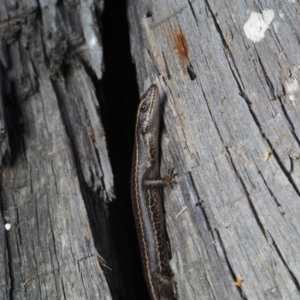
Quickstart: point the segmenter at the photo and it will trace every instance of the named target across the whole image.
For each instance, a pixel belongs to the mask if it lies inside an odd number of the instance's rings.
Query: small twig
[[[262,161],[266,162],[270,157],[274,149],[274,146],[275,142],[271,143],[271,149],[267,150],[264,155],[264,160]]]
[[[97,253],[97,258],[101,265],[112,271],[112,270],[107,264],[104,258]]]
[[[27,278],[23,283],[24,288],[31,280],[31,278]]]
[[[175,217],[177,219],[187,208],[187,206],[186,206],[183,208],[182,209]]]

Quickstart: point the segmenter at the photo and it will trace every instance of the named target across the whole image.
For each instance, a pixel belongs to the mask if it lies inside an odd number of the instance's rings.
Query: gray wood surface
[[[166,221],[173,257],[171,263],[178,285],[180,299],[300,299],[300,215],[299,112],[300,100],[299,3],[295,1],[199,1],[150,1],[128,0],[128,18],[130,26],[131,49],[141,93],[154,81],[160,86],[161,96],[166,100],[164,114],[165,129],[162,135],[162,174],[169,168],[175,167],[178,183],[175,188],[165,190]]]
[[[32,0],[12,1],[0,1],[0,138],[1,194],[0,251],[0,299],[117,299],[122,290],[108,223],[108,203],[114,199],[113,177],[106,146],[105,135],[100,116],[100,108],[90,73],[98,80],[102,78],[103,58],[101,39],[97,21],[103,9],[103,1],[66,1],[38,1]]]

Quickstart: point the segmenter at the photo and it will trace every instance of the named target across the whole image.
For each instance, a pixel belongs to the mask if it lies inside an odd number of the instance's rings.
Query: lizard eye
[[[145,104],[144,103],[141,107],[141,111],[144,112],[147,110],[148,106]]]

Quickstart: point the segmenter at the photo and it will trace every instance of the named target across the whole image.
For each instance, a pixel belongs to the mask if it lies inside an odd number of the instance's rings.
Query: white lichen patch
[[[286,82],[286,90],[289,94],[290,93],[298,91],[299,87],[299,85],[298,81],[294,78],[289,78]]]
[[[94,36],[92,36],[89,42],[90,47],[92,47],[96,46],[98,42],[96,37]]]
[[[5,226],[5,228],[8,232],[11,228],[11,224],[10,223],[6,223]]]
[[[269,27],[269,26],[274,18],[274,11],[272,10],[264,10],[262,14],[254,12],[251,13],[249,20],[245,23],[244,28],[245,35],[246,35],[248,39],[252,40],[253,42],[257,42],[264,38],[265,34],[265,32]]]
[[[292,102],[294,105],[297,98],[297,96],[299,93],[299,89],[300,87],[298,82],[294,77],[293,79],[292,77],[285,81],[285,86],[286,94],[289,100],[292,101]]]

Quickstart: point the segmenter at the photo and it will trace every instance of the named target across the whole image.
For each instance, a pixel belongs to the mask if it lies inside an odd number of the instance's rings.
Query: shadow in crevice
[[[105,8],[102,18],[103,45],[105,70],[102,88],[103,86],[105,98],[102,113],[103,122],[105,129],[108,149],[113,171],[116,195],[116,199],[109,205],[109,210],[112,239],[115,246],[118,265],[124,289],[124,295],[122,299],[150,299],[147,290],[143,275],[137,238],[135,228],[130,196],[130,183],[131,167],[134,136],[135,116],[139,98],[135,69],[130,53],[129,34],[126,7],[126,1],[105,1]]]

